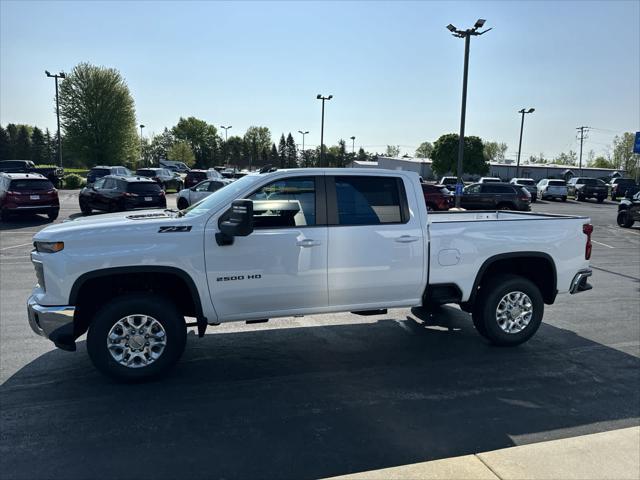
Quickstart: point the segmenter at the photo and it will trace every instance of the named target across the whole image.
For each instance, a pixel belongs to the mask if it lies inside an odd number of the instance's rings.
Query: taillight
[[[592,250],[591,235],[594,229],[592,224],[584,224],[583,227],[583,232],[586,236],[587,234],[587,239],[585,247],[585,259],[588,260],[590,259]]]

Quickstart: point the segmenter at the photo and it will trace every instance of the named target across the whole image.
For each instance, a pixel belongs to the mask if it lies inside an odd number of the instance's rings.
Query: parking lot
[[[281,319],[258,325],[235,323],[209,328],[203,340],[191,332],[184,358],[165,380],[139,385],[121,385],[105,379],[90,365],[82,337],[74,354],[55,349],[49,341],[35,335],[27,325],[25,303],[35,279],[29,259],[32,235],[49,223],[44,215],[0,224],[0,470],[13,478],[179,478],[318,478],[418,462],[637,425],[640,414],[640,225],[628,230],[616,226],[616,202],[536,202],[532,211],[589,216],[594,224],[591,291],[573,296],[559,296],[555,305],[547,307],[542,327],[532,341],[513,349],[492,348],[476,334],[468,315],[453,307],[445,306],[426,319],[407,309],[390,310],[386,315],[367,317],[343,314]],[[60,191],[60,220],[80,215],[76,192]],[[169,207],[175,207],[175,193],[168,196]]]

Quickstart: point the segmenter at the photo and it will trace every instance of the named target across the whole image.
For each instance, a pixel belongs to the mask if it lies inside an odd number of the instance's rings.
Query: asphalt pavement
[[[203,340],[191,333],[184,358],[165,380],[139,385],[120,385],[104,378],[91,367],[82,338],[75,353],[61,351],[29,329],[24,305],[35,279],[29,259],[32,234],[49,224],[44,216],[0,224],[0,466],[3,478],[322,478],[472,454],[639,425],[640,415],[640,224],[629,230],[616,226],[616,202],[544,202],[536,202],[533,211],[591,216],[594,227],[592,290],[578,295],[560,295],[553,306],[547,306],[542,327],[533,339],[518,348],[492,348],[476,334],[467,314],[447,305],[430,318],[421,318],[408,309],[393,309],[385,315],[366,317],[342,314],[280,319],[257,325],[234,323],[209,328]],[[77,193],[62,191],[60,220],[78,214]]]

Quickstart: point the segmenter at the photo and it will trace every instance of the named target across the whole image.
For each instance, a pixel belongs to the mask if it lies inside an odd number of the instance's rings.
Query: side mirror
[[[237,236],[247,236],[253,232],[253,202],[250,200],[235,200],[232,204],[230,212],[224,216],[228,217],[219,223],[220,232],[216,233],[216,242],[221,246],[233,244],[233,238]]]

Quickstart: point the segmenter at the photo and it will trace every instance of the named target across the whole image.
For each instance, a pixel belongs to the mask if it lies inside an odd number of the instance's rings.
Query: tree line
[[[9,123],[4,127],[0,125],[0,160],[18,159],[23,160],[31,160],[37,164],[48,164],[55,163],[58,153],[57,149],[58,147],[57,134],[52,135],[48,129],[43,130],[35,126]]]

